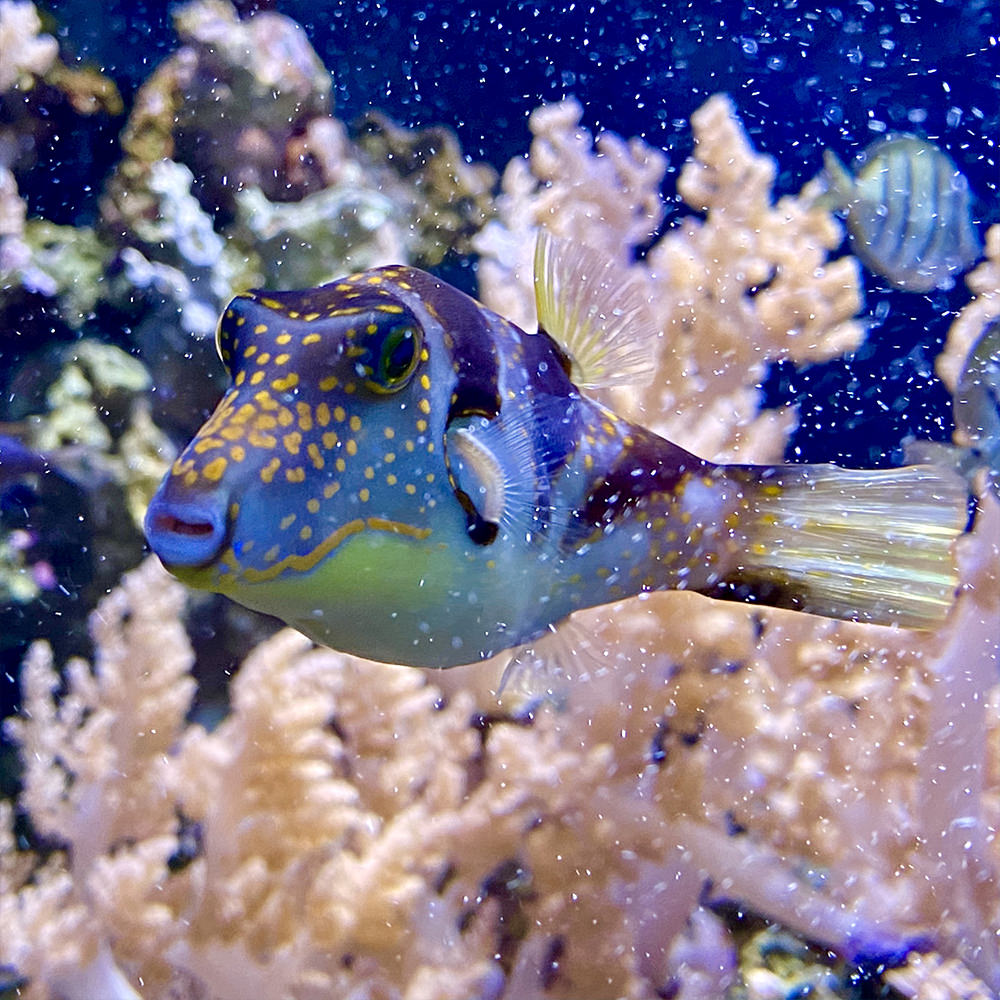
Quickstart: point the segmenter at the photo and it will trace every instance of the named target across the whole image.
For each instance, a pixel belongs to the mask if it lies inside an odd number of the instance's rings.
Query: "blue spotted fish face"
[[[234,298],[220,320],[217,346],[233,382],[211,417],[175,462],[147,512],[146,528],[151,547],[174,574],[190,585],[229,594],[242,603],[272,613],[344,650],[357,648],[351,636],[365,620],[391,644],[393,623],[409,636],[434,624],[410,619],[407,608],[426,603],[450,576],[449,565],[476,544],[469,538],[467,513],[457,499],[444,454],[445,425],[459,400],[477,413],[496,396],[495,377],[481,384],[452,361],[453,336],[442,325],[442,313],[458,313],[459,327],[488,323],[474,301],[420,271],[399,267],[369,272],[302,292],[248,293]],[[393,657],[367,634],[362,643],[369,656]]]

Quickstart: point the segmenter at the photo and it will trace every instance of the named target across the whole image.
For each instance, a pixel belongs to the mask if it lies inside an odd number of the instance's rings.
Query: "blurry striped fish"
[[[321,643],[379,661],[446,668],[533,643],[573,612],[647,591],[672,587],[843,618],[933,628],[947,615],[957,584],[951,544],[966,528],[967,485],[954,473],[927,467],[855,472],[828,465],[758,466],[713,464],[620,417],[585,394],[587,389],[652,377],[657,331],[637,287],[600,255],[541,235],[534,263],[540,330],[528,333],[423,270],[398,265],[369,270],[314,289],[280,292],[251,291],[234,298],[220,320],[217,345],[233,381],[215,412],[173,465],[149,507],[144,525],[151,548],[176,577],[281,618]]]
[[[828,190],[822,201],[832,209],[845,211],[852,250],[871,271],[884,277],[897,288],[920,293],[953,285],[954,276],[969,268],[981,254],[981,244],[971,219],[971,195],[967,179],[941,149],[922,138],[901,134],[877,140],[858,155],[848,170],[829,149],[824,154],[824,180]]]

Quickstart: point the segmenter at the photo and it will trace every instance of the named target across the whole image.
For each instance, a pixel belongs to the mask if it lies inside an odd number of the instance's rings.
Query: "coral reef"
[[[18,801],[0,803],[0,978],[30,1000],[373,996],[390,998],[767,997],[780,990],[849,996],[856,962],[897,966],[886,977],[903,997],[989,997],[1000,991],[1000,506],[987,494],[960,552],[963,588],[948,623],[932,636],[715,603],[688,593],[657,594],[576,615],[568,634],[580,654],[561,703],[518,713],[496,692],[502,661],[433,674],[371,663],[313,646],[289,630],[255,646],[231,682],[229,711],[207,722],[191,676],[197,658],[221,675],[264,628],[241,611],[212,615],[147,560],[90,617],[94,657],[64,660],[80,639],[72,617],[140,557],[135,521],[172,450],[222,389],[211,340],[222,301],[248,284],[307,285],[386,261],[432,263],[475,250],[483,301],[527,328],[533,324],[531,257],[538,226],[602,250],[628,268],[661,326],[652,383],[605,393],[610,405],[709,459],[780,461],[795,413],[761,411],[756,387],[773,361],[809,362],[835,357],[861,343],[861,288],[854,258],[831,259],[842,232],[809,191],[774,199],[775,162],[754,152],[728,98],[714,96],[693,116],[694,152],[677,179],[684,216],[664,230],[665,155],[640,140],[588,134],[572,100],[533,113],[531,153],[507,166],[497,198],[492,169],[468,162],[447,129],[406,130],[373,113],[355,137],[333,115],[331,80],[298,24],[271,11],[242,20],[225,0],[199,0],[175,12],[180,45],[140,89],[126,125],[123,155],[93,228],[29,218],[15,179],[42,153],[50,109],[69,115],[120,108],[109,80],[64,66],[30,3],[0,3],[0,262],[4,406],[0,589],[5,605],[0,649],[37,636],[22,670],[23,710],[5,725],[24,762]],[[938,369],[950,388],[972,338],[1000,309],[1000,226],[987,235],[987,261],[966,277],[974,297],[957,318]],[[746,933],[732,909],[757,914]],[[763,920],[779,920],[789,931],[758,931]],[[59,624],[32,617],[43,606]]]
[[[20,0],[1,0],[0,5],[0,313],[12,299],[30,292],[52,297],[64,292],[69,300],[67,321],[78,328],[96,300],[97,279],[106,255],[88,228],[56,227],[42,220],[28,221],[24,202],[19,198],[16,175],[27,172],[50,145],[52,136],[63,126],[73,127],[77,116],[97,113],[119,114],[123,105],[113,82],[93,69],[72,69],[60,60],[57,39],[41,31],[41,21],[34,4]],[[0,334],[0,349],[7,333]]]
[[[573,100],[536,109],[529,122],[534,137],[529,158],[512,161],[503,178],[497,221],[488,223],[474,243],[480,254],[480,294],[484,302],[529,329],[534,325],[532,259],[535,234],[539,226],[599,249],[630,266],[630,275],[645,290],[650,309],[662,325],[654,380],[645,391],[614,392],[607,400],[616,410],[703,456],[717,460],[780,461],[793,414],[758,413],[757,389],[768,363],[787,358],[799,363],[829,359],[859,345],[864,329],[855,318],[863,297],[854,258],[826,259],[842,240],[841,228],[828,212],[813,208],[810,194],[771,201],[776,166],[771,158],[754,154],[727,97],[711,97],[692,117],[696,153],[681,172],[677,189],[694,213],[669,230],[633,265],[634,250],[647,244],[666,216],[659,190],[667,167],[663,154],[637,139],[628,143],[607,132],[595,142],[579,124],[582,108]]]
[[[938,374],[951,392],[955,391],[960,373],[971,347],[987,324],[1000,315],[1000,225],[995,225],[987,231],[985,241],[985,260],[965,277],[966,284],[973,294],[972,300],[965,305],[951,326],[945,348],[937,358],[935,366]],[[968,444],[961,439],[958,444]]]
[[[0,5],[0,92],[11,90],[23,80],[30,81],[32,77],[43,76],[54,64],[58,55],[58,45],[55,39],[47,34],[40,33],[41,22],[33,3],[4,0]]]

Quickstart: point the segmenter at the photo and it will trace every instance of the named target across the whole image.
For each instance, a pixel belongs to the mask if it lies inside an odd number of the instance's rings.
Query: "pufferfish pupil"
[[[933,627],[946,615],[957,586],[951,544],[965,528],[967,491],[960,476],[928,466],[876,471],[843,470],[830,466],[730,466],[713,464],[620,417],[587,395],[585,389],[648,377],[657,332],[635,287],[595,254],[542,235],[535,258],[540,330],[529,334],[448,284],[412,267],[394,266],[360,273],[315,289],[249,292],[234,298],[220,320],[216,341],[232,381],[218,408],[175,462],[148,508],[145,527],[151,547],[177,578],[281,618],[321,643],[377,660],[438,668],[474,661],[534,640],[575,611],[650,590],[675,588],[829,615],[914,627]]]

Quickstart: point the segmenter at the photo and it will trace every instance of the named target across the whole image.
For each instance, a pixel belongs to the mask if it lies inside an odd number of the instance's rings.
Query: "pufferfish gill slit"
[[[218,323],[218,346],[232,382],[214,413],[171,467],[147,511],[146,537],[169,571],[190,586],[216,591],[286,621],[319,643],[376,660],[433,668],[468,663],[532,642],[575,611],[652,590],[675,588],[835,617],[915,628],[935,628],[948,613],[957,585],[952,545],[967,527],[967,489],[961,476],[928,465],[876,471],[845,470],[829,465],[715,465],[620,417],[586,395],[586,389],[651,377],[655,329],[636,286],[596,253],[541,234],[535,259],[540,330],[530,334],[429,273],[405,266],[382,267],[299,292],[250,291],[234,298]]]

